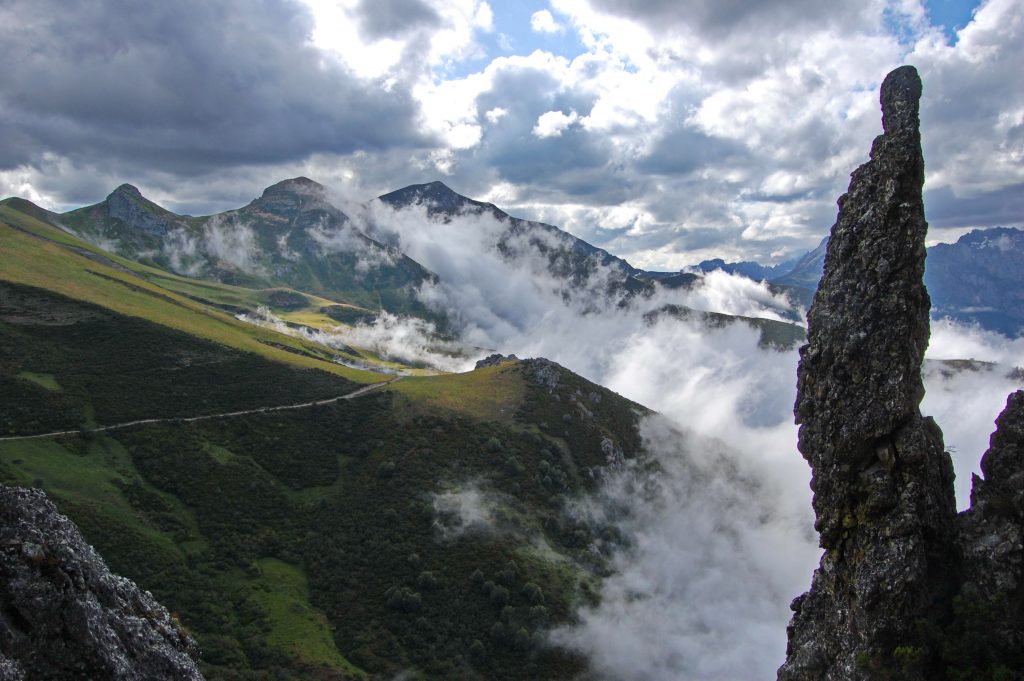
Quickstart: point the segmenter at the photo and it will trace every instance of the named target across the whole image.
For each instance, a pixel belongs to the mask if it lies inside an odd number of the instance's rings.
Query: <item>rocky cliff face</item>
[[[929,336],[929,298],[923,283],[926,225],[921,191],[924,180],[918,116],[921,82],[914,68],[906,66],[889,73],[882,85],[883,134],[873,142],[870,161],[853,173],[849,191],[839,199],[839,215],[828,244],[824,273],[808,317],[808,344],[801,349],[795,415],[800,428],[799,449],[812,468],[816,524],[824,554],[808,593],[794,600],[787,658],[778,675],[785,681],[905,678],[945,678],[944,635],[956,621],[956,597],[963,590],[962,547],[969,546],[977,555],[972,573],[982,589],[1018,587],[1020,561],[997,586],[988,582],[994,546],[1019,558],[1021,513],[972,511],[982,517],[956,521],[952,466],[937,425],[918,411],[924,392],[920,371]],[[1020,496],[1020,452],[1002,444],[987,456],[996,482],[983,482],[976,493],[1006,497],[1002,489],[1016,479]],[[1019,419],[1004,414],[1004,425],[992,442],[1020,441]],[[956,528],[973,527],[972,539],[963,539]],[[1007,473],[1016,464],[1017,478]]]
[[[128,184],[123,184],[113,191],[106,199],[107,212],[109,216],[152,235],[159,237],[164,237],[176,226],[174,222],[161,215],[158,207],[145,199],[137,188]]]
[[[196,652],[194,642],[148,592],[142,591],[130,580],[111,574],[98,554],[87,544],[73,523],[59,513],[42,491],[0,486],[0,681],[12,681],[21,679],[170,680],[200,681],[202,677],[191,656]]]

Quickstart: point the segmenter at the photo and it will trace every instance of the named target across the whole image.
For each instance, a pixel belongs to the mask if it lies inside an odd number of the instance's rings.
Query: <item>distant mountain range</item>
[[[511,262],[546,262],[546,273],[560,285],[562,296],[601,293],[603,298],[625,302],[635,296],[651,296],[658,288],[687,289],[701,285],[703,274],[718,270],[769,283],[773,292],[787,295],[797,308],[808,308],[823,267],[827,236],[812,252],[772,267],[749,261],[727,263],[720,259],[705,260],[691,271],[669,272],[646,271],[553,225],[513,217],[494,205],[463,196],[439,181],[403,187],[356,208],[362,214],[351,217],[329,201],[325,187],[303,176],[274,184],[244,207],[201,218],[176,214],[145,198],[137,188],[124,184],[99,203],[57,215],[20,198],[7,199],[4,204],[57,226],[116,254],[180,274],[254,288],[287,287],[364,309],[411,315],[435,322],[444,330],[446,318],[422,303],[417,293],[424,284],[436,283],[439,277],[404,252],[400,235],[373,219],[375,204],[398,210],[421,207],[428,221],[449,222],[459,217],[486,216],[500,225],[490,246]],[[955,244],[941,244],[929,249],[926,282],[932,295],[934,317],[949,317],[1014,337],[1024,332],[1024,231],[1008,228],[972,231]]]
[[[120,185],[103,202],[51,217],[50,222],[114,253],[181,274],[250,287],[285,286],[372,309],[381,309],[427,317],[434,316],[415,296],[415,289],[436,276],[400,252],[373,239],[356,227],[345,213],[327,201],[323,185],[302,177],[283,181],[265,189],[261,196],[242,208],[204,217],[177,215],[152,202],[131,185]]]
[[[417,219],[446,222],[465,217],[487,217],[499,226],[488,246],[508,261],[535,268],[538,262],[566,299],[624,303],[636,296],[649,297],[658,289],[688,289],[701,284],[701,275],[681,272],[647,272],[610,253],[549,224],[516,218],[493,205],[460,195],[441,182],[411,185],[354,208],[360,215],[348,215],[329,201],[324,186],[303,176],[275,183],[245,207],[203,217],[176,214],[146,198],[136,187],[126,184],[117,188],[102,202],[63,213],[53,213],[17,197],[2,203],[44,221],[118,255],[179,274],[250,288],[286,287],[371,311],[385,311],[428,319],[445,328],[444,316],[424,306],[417,294],[424,284],[437,283],[437,275],[404,253],[401,236],[376,218],[375,207],[384,206],[399,211],[416,207],[425,210]],[[810,301],[810,291],[796,287],[777,286],[775,293],[788,292],[795,302],[806,307]]]
[[[932,300],[932,318],[949,318],[1014,337],[1024,334],[1024,230],[1018,228],[996,227],[974,230],[964,235],[955,244],[938,244],[927,249],[925,282]],[[704,272],[721,270],[774,284],[816,290],[822,272],[828,240],[827,236],[816,248],[797,259],[776,266],[766,267],[754,262],[726,263],[720,259],[702,261],[697,267]]]

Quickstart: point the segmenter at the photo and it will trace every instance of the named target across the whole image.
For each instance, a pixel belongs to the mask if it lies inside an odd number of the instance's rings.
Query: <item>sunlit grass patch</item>
[[[504,362],[498,366],[486,367],[465,373],[434,376],[409,377],[392,385],[391,390],[406,398],[413,409],[433,408],[461,413],[484,420],[494,420],[510,423],[525,394],[525,387],[514,362]]]

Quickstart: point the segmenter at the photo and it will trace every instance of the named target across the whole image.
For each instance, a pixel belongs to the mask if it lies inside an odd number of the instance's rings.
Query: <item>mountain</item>
[[[573,512],[570,501],[598,488],[604,471],[644,459],[636,422],[649,411],[546,360],[497,360],[465,374],[392,377],[345,366],[339,349],[239,321],[224,308],[303,299],[310,307],[295,311],[311,317],[319,299],[290,289],[251,289],[182,277],[108,253],[5,203],[0,208],[0,445],[0,484],[41,488],[115,571],[131,579],[174,613],[203,650],[199,669],[210,679],[388,679],[413,668],[424,678],[550,679],[578,676],[587,664],[578,654],[545,644],[544,631],[567,623],[581,603],[592,603],[619,539],[613,526]]]
[[[682,320],[697,320],[706,328],[723,328],[738,323],[745,324],[759,332],[759,347],[780,350],[790,350],[799,347],[806,339],[806,331],[797,324],[762,318],[748,317],[695,310],[686,306],[667,304],[643,315],[645,321],[649,326],[663,316],[667,316]]]
[[[1024,230],[1017,228],[996,227],[974,230],[964,235],[954,244],[937,244],[927,249],[925,282],[933,303],[932,314],[935,318],[949,318],[1014,337],[1024,334]],[[817,287],[823,270],[828,240],[826,236],[818,246],[791,263],[787,271],[782,265],[769,268],[753,263],[725,263],[720,259],[701,262],[699,266],[703,271],[723,270],[740,274],[756,280],[767,279],[771,284],[798,288],[813,292]]]
[[[436,318],[416,297],[417,288],[437,277],[401,253],[374,240],[353,225],[348,216],[329,202],[322,185],[303,177],[283,181],[265,189],[261,196],[242,208],[206,217],[179,216],[146,199],[134,186],[122,184],[100,203],[49,218],[50,222],[122,256],[188,276],[200,277],[252,288],[285,286],[366,308]]]
[[[976,323],[984,328],[997,331],[1011,337],[1024,335],[1024,230],[1009,228],[994,228],[983,230],[976,230],[964,235],[954,244],[938,244],[929,248],[926,264],[925,281],[933,301],[934,315],[938,317],[950,317],[961,322]]]
[[[492,246],[511,261],[525,261],[535,257],[545,260],[549,274],[563,281],[572,289],[586,288],[595,283],[612,296],[630,295],[651,290],[650,285],[640,280],[641,270],[633,267],[627,262],[552,225],[513,217],[489,203],[480,202],[458,194],[441,182],[436,181],[426,184],[412,185],[378,197],[377,201],[394,209],[423,206],[429,218],[449,221],[459,215],[487,216],[497,221],[501,226]]]
[[[771,280],[774,283],[802,287],[811,290],[815,290],[821,277],[825,259],[828,237],[825,237],[816,248],[806,253],[797,259],[790,270]]]
[[[738,274],[756,281],[771,280],[790,272],[796,264],[796,260],[791,260],[772,266],[767,266],[751,261],[745,261],[726,263],[721,257],[709,260],[704,260],[695,267],[705,273],[717,270],[725,271],[731,274]]]

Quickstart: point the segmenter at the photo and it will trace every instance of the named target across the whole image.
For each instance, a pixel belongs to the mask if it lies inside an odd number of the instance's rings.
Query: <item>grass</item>
[[[54,392],[61,392],[62,388],[52,374],[43,374],[26,371],[22,371],[16,375],[16,377],[34,383],[47,390]]]
[[[230,347],[254,353],[279,362],[326,371],[358,383],[379,383],[386,377],[372,372],[348,368],[335,363],[314,358],[312,354],[323,353],[324,349],[318,345],[238,321],[229,315],[206,307],[185,297],[103,263],[95,261],[63,247],[60,242],[78,241],[72,237],[22,214],[17,214],[21,223],[35,222],[36,231],[47,236],[43,239],[35,238],[4,223],[14,211],[0,206],[0,279],[45,288],[76,299],[94,303],[123,314],[146,319]],[[59,239],[47,240],[54,231]]]
[[[417,412],[427,409],[441,410],[464,414],[478,419],[511,423],[516,412],[526,393],[521,378],[514,370],[515,362],[504,362],[498,366],[486,367],[470,372],[437,376],[408,377],[394,384],[390,389],[406,399],[406,406]]]
[[[365,678],[365,673],[350,662],[339,652],[333,639],[329,622],[324,614],[310,604],[308,580],[301,568],[274,558],[264,558],[256,561],[261,575],[256,579],[256,588],[252,598],[266,610],[271,628],[265,639],[270,646],[298,659],[302,663],[317,667],[327,667]]]
[[[165,562],[179,562],[183,555],[167,535],[150,525],[125,496],[124,490],[141,480],[127,451],[115,440],[98,436],[84,444],[73,438],[61,440],[37,440],[0,443],[0,462],[5,472],[5,483],[31,487],[44,487],[49,495],[62,506],[85,509],[105,527],[107,533],[133,537],[132,541],[143,544],[150,550],[163,554]],[[178,505],[182,523],[192,531],[192,539],[204,545],[193,518],[189,518],[184,508]]]

